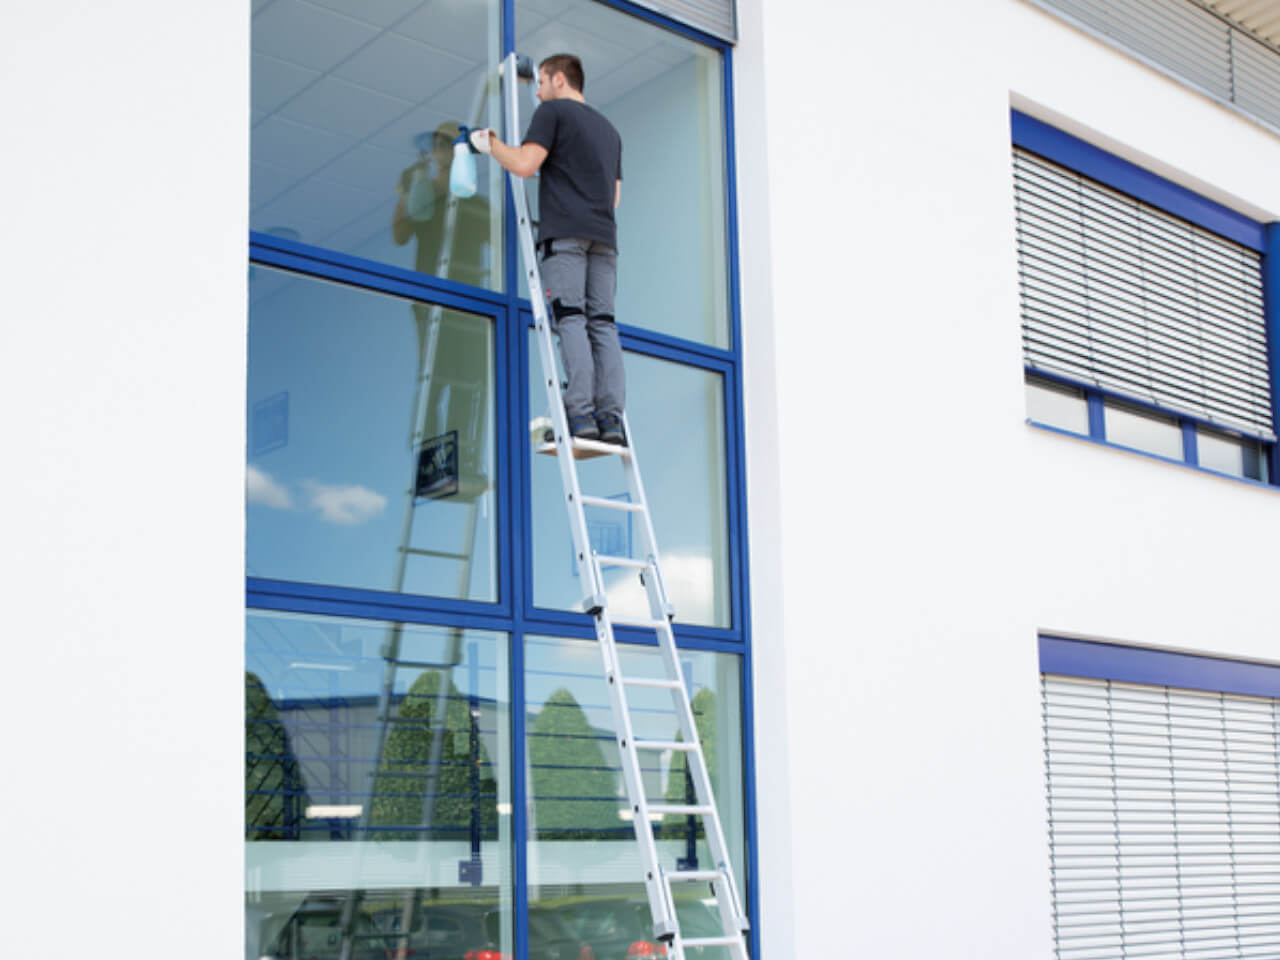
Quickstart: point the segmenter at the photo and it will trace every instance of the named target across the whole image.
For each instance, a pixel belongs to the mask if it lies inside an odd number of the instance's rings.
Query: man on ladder
[[[492,156],[505,170],[526,179],[541,170],[538,244],[542,276],[553,315],[568,383],[563,399],[573,437],[625,445],[622,415],[626,397],[622,353],[614,316],[617,250],[615,210],[621,198],[621,138],[611,123],[584,100],[584,71],[578,56],[557,53],[539,64],[537,96],[540,102],[520,147],[505,144],[492,130],[473,130],[470,141],[478,151]]]

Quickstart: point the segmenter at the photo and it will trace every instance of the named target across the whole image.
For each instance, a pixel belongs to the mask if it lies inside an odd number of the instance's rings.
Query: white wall
[[[1011,103],[1264,220],[1280,216],[1280,139],[1018,0],[839,5],[817,0],[741,0],[742,41],[736,54],[756,672],[755,698],[764,945],[768,957],[807,957],[838,949],[851,956],[1048,957],[1052,949],[1036,636],[1054,631],[1251,658],[1276,658],[1271,555],[1280,531],[1280,494],[1044,433],[1024,424],[1008,112]]]
[[[243,346],[247,176],[248,4],[179,4],[131,0],[112,4],[37,4],[8,10],[0,42],[0,81],[5,91],[0,244],[3,271],[0,394],[6,455],[0,485],[4,506],[5,662],[5,860],[8,865],[7,954],[227,957],[241,953],[242,749],[242,677]]]

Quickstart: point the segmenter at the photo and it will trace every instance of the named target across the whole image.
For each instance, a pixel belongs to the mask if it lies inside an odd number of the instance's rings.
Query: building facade
[[[544,411],[509,200],[497,169],[481,160],[479,192],[455,206],[444,189],[459,124],[502,126],[490,69],[508,51],[583,55],[588,96],[624,136],[619,304],[634,430],[677,611],[676,630],[761,956],[800,957],[834,949],[869,956],[1264,957],[1280,947],[1280,680],[1270,543],[1280,531],[1276,426],[1280,284],[1280,53],[1268,13],[1232,1],[1131,4],[1006,0],[901,8],[762,0],[654,8],[614,0],[256,1],[251,12],[161,6],[23,14],[3,59],[15,110],[7,260],[16,264],[7,385],[16,460],[9,478],[19,651],[10,704],[15,746],[14,837],[28,894],[18,942],[197,956],[300,957],[342,950],[618,956],[647,947],[630,825],[619,813],[616,750],[589,620],[573,609],[577,586],[553,462],[531,453],[530,426]],[[707,857],[695,828],[663,822],[659,841],[673,857]],[[652,796],[680,796],[684,771],[668,756],[645,771]],[[628,526],[595,519],[591,536],[613,553],[631,544]],[[652,736],[669,737],[672,718],[653,704]],[[622,497],[606,463],[587,479]],[[632,604],[638,585],[619,579],[610,599]],[[626,654],[641,671],[651,650],[635,637]]]

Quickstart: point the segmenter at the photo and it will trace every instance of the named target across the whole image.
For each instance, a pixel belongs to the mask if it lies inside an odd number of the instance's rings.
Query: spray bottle
[[[468,127],[461,125],[459,134],[453,145],[453,157],[450,172],[450,191],[456,197],[464,199],[473,196],[477,190],[477,170],[474,158],[474,149],[470,144]]]

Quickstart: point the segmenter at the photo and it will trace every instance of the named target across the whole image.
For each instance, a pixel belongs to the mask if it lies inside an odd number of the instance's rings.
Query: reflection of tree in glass
[[[713,790],[718,792],[716,781],[717,762],[716,743],[716,700],[714,692],[708,688],[703,688],[693,697],[691,704],[700,743]],[[666,800],[673,803],[696,802],[696,796],[688,770],[686,753],[678,752],[673,755],[668,774]],[[675,829],[681,833],[685,830],[683,822],[678,828],[673,824],[664,824],[664,828]],[[675,740],[681,743],[684,739],[681,731],[676,731]],[[703,836],[703,828],[698,817],[698,837]]]
[[[613,769],[608,766],[596,731],[592,729],[583,710],[568,690],[561,688],[550,696],[533,722],[529,739],[529,760],[532,770],[532,789],[535,802],[534,821],[539,839],[577,839],[615,837],[619,835],[617,780]]]
[[[423,672],[412,685],[391,722],[380,770],[375,779],[370,825],[376,829],[373,839],[467,839],[471,828],[473,806],[477,808],[479,828],[483,836],[497,835],[496,783],[484,743],[474,742],[475,756],[472,762],[472,721],[470,700],[449,679],[446,692],[445,723],[440,731],[433,716],[442,676],[440,671]],[[431,755],[432,737],[438,731],[444,738],[437,770],[432,778]],[[427,792],[429,787],[434,796],[430,831],[425,830]]]
[[[246,840],[297,839],[300,814],[306,803],[306,787],[287,732],[276,708],[259,677],[250,671],[245,673],[245,818]]]

